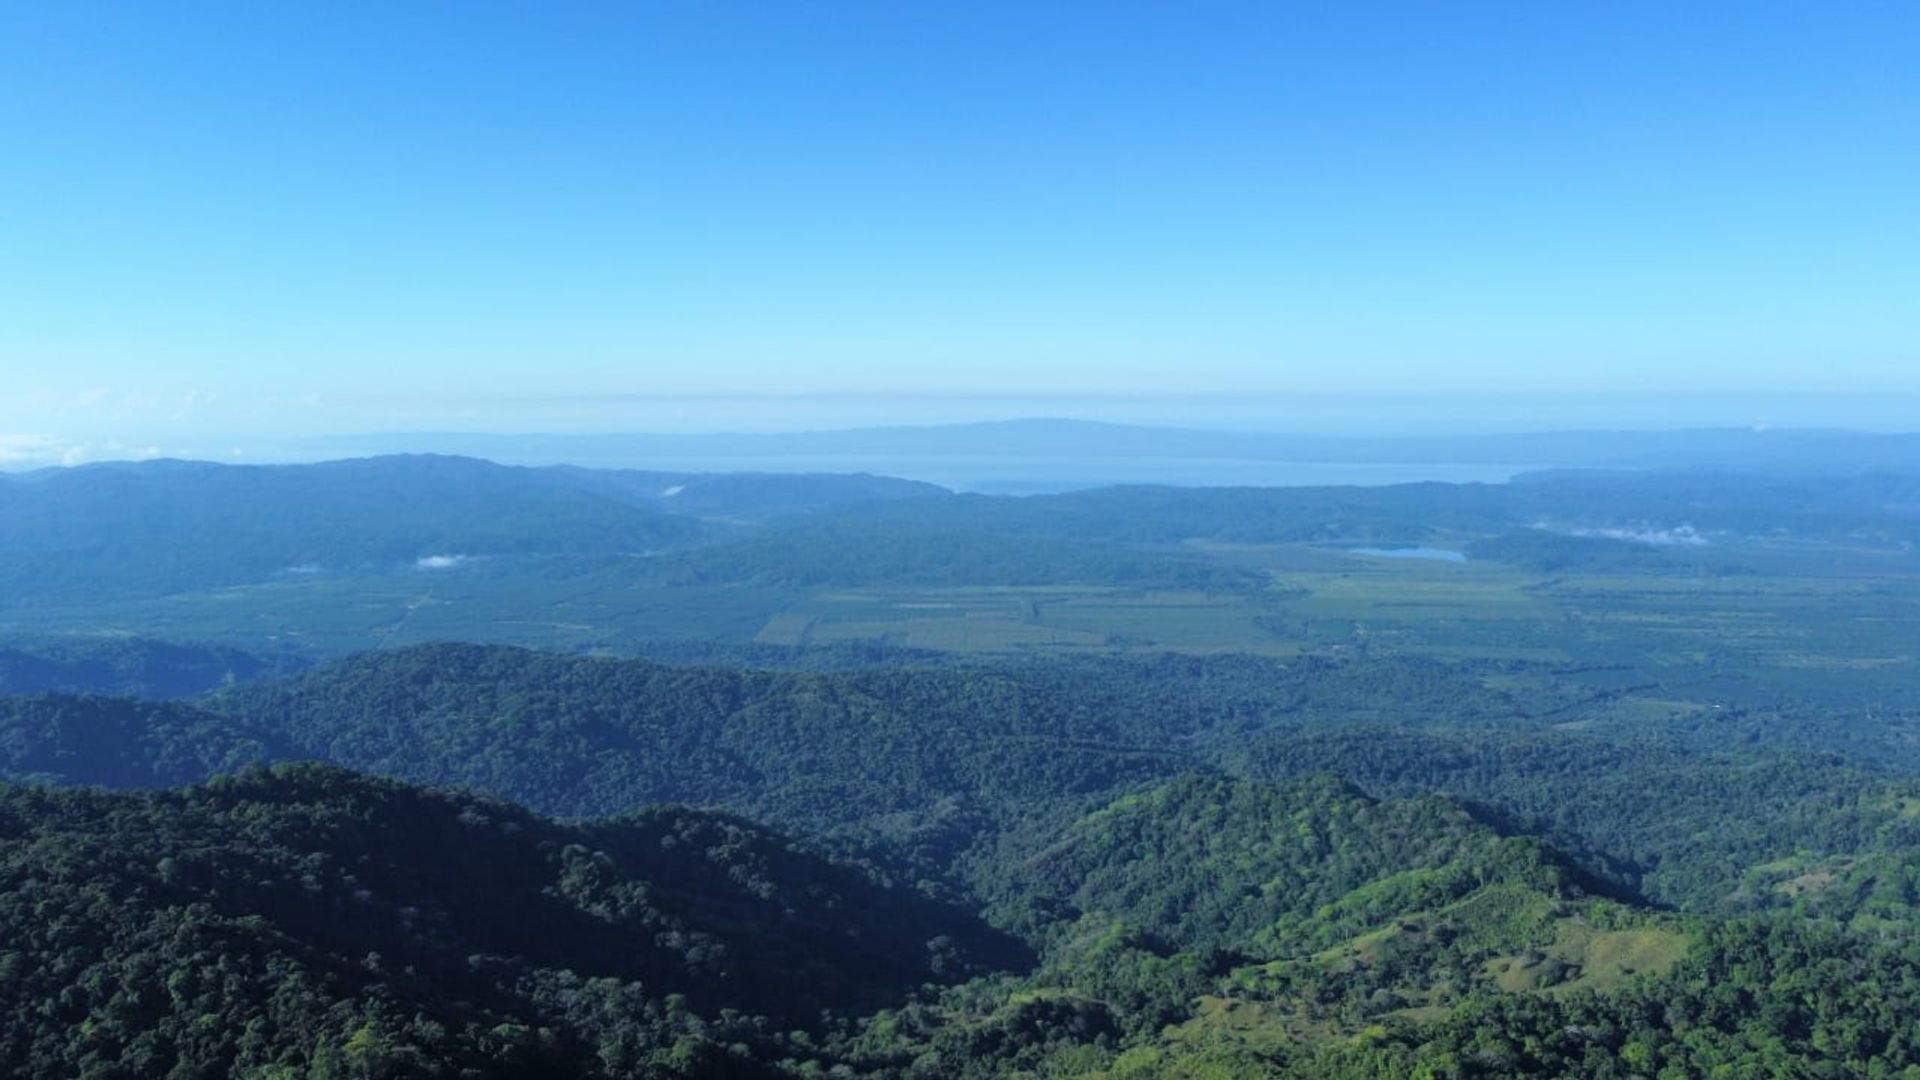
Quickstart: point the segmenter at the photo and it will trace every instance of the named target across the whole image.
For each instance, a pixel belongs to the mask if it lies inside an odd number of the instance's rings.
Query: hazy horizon
[[[1648,432],[1702,430],[1839,430],[1886,434],[1920,431],[1920,396],[1803,395],[1690,397],[1623,395],[1511,395],[1496,397],[1313,395],[1226,398],[1199,395],[1075,397],[827,395],[580,400],[505,415],[476,412],[428,417],[397,415],[348,428],[264,423],[243,415],[221,422],[218,401],[202,401],[161,421],[119,427],[111,413],[107,424],[73,429],[47,424],[38,429],[0,434],[0,470],[160,457],[263,462],[317,460],[332,447],[382,438],[710,436],[822,433],[893,427],[910,428],[1057,420],[1260,435],[1365,439],[1527,435],[1563,432]]]

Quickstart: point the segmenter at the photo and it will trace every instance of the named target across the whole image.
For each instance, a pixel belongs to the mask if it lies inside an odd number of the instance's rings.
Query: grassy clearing
[[[1578,917],[1559,921],[1554,942],[1545,948],[1488,959],[1483,970],[1502,991],[1568,993],[1578,990],[1609,991],[1637,975],[1662,976],[1683,958],[1689,944],[1686,935],[1664,926],[1614,930],[1597,928]]]

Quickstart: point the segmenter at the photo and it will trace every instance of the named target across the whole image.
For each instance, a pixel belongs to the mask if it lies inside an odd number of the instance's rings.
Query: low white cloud
[[[1710,545],[1708,539],[1690,524],[1670,528],[1656,527],[1574,527],[1554,530],[1575,536],[1616,540],[1662,547],[1697,547]]]
[[[416,560],[415,565],[416,569],[425,570],[443,570],[455,568],[469,560],[471,556],[456,554],[436,554],[422,557]]]
[[[73,466],[96,461],[149,460],[164,456],[165,452],[160,446],[151,444],[131,445],[115,440],[93,443],[80,442],[44,434],[0,432],[0,469],[19,469],[53,466]]]
[[[78,464],[91,459],[85,446],[48,435],[21,433],[0,433],[0,468],[12,468]]]

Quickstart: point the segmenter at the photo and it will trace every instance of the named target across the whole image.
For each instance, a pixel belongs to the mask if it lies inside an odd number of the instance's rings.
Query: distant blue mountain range
[[[1525,467],[1652,468],[1708,468],[1801,475],[1920,472],[1920,433],[1883,434],[1834,429],[1721,428],[1649,431],[1566,431],[1503,435],[1389,437],[1310,436],[1127,425],[1062,419],[1026,419],[984,423],[763,434],[679,434],[517,435],[446,433],[398,433],[323,440],[312,445],[316,454],[431,452],[470,455],[508,463],[648,467],[664,462],[845,458],[873,459],[984,458],[1145,460],[1223,460],[1347,464],[1475,464]]]

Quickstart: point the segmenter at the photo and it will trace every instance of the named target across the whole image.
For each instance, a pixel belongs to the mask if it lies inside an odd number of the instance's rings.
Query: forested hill
[[[217,645],[189,645],[120,636],[95,636],[48,639],[0,646],[0,695],[46,692],[104,694],[157,699],[187,697],[237,683],[291,673],[304,665],[297,659],[282,653],[262,655]]]
[[[1867,761],[1747,741],[1753,723],[1722,712],[1697,732],[1675,721],[1558,731],[1561,699],[1541,692],[1524,699],[1473,669],[1413,658],[1264,660],[1247,657],[1096,658],[992,667],[961,665],[816,672],[678,666],[459,644],[372,653],[173,706],[85,697],[16,698],[0,708],[0,778],[142,787],[195,781],[248,760],[318,759],[417,782],[462,785],[572,819],[606,816],[665,801],[718,806],[899,860],[919,875],[971,890],[964,854],[1009,830],[1083,810],[1130,787],[1199,769],[1269,781],[1338,773],[1376,797],[1439,793],[1473,801],[1512,830],[1544,836],[1593,873],[1664,904],[1700,911],[1737,911],[1789,902],[1789,881],[1836,882],[1860,858],[1898,851],[1920,837],[1920,786]]]
[[[978,669],[905,669],[826,674],[667,666],[641,661],[574,657],[502,647],[439,645],[360,655],[285,680],[237,688],[204,701],[206,707],[249,729],[266,731],[327,760],[423,782],[468,785],[568,817],[612,814],[657,801],[724,805],[823,831],[888,815],[958,812],[1093,792],[1169,770],[1168,736],[1201,719],[1190,706],[1165,716],[1099,693],[1093,679],[1070,680],[1093,696],[1076,698],[1053,685],[1057,675],[1039,668],[1026,677]]]
[[[1206,739],[1247,733],[1309,715],[1334,724],[1391,713],[1429,721],[1510,722],[1517,702],[1459,681],[1442,663],[1413,659],[1372,664],[1306,658],[1286,663],[1247,657],[1165,657],[1003,666],[904,667],[824,673],[665,665],[642,660],[580,657],[505,647],[443,644],[361,654],[285,679],[233,688],[197,703],[249,730],[268,733],[315,757],[421,782],[469,785],[564,817],[602,816],[660,800],[723,805],[811,829],[829,830],[859,822],[936,823],[949,815],[1004,814],[1025,803],[1080,798],[1184,770]]]
[[[342,461],[306,466],[236,466],[170,461],[90,466],[0,478],[0,585],[16,603],[35,600],[113,599],[247,583],[280,576],[409,567],[423,560],[530,554],[638,553],[696,542],[711,532],[702,522],[585,488],[565,474],[513,468],[462,458],[402,457]]]
[[[928,983],[958,979],[980,964],[1019,966],[1022,950],[969,917],[797,848],[787,840],[738,819],[665,808],[590,827],[559,827],[505,804],[422,790],[317,766],[280,766],[181,791],[136,795],[0,787],[0,1073],[22,1076],[422,1076],[649,1075],[677,1070],[732,1076],[726,1043],[700,1038],[722,1009],[742,1010],[776,1031],[819,1025],[822,1009],[867,1011]]]
[[[584,488],[672,513],[740,522],[761,523],[812,514],[832,508],[902,500],[942,498],[951,492],[929,483],[865,474],[758,473],[732,472],[701,473],[590,469],[570,466],[555,466],[535,472],[562,477]]]

